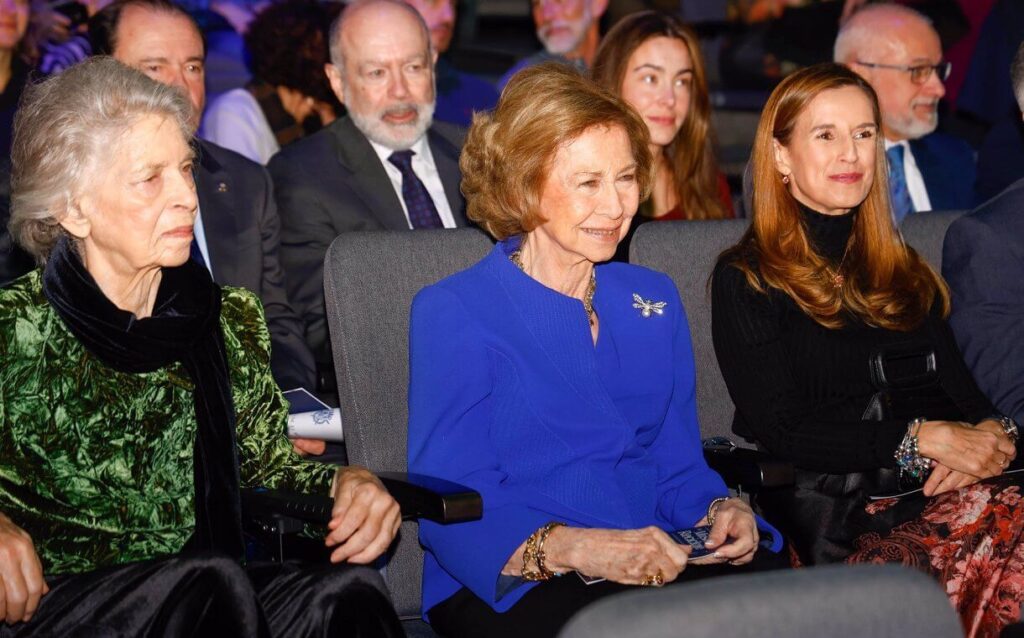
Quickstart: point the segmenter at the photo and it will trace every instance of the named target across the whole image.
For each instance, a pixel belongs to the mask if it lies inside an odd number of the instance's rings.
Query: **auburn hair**
[[[671,168],[674,188],[681,210],[688,219],[724,219],[732,216],[730,210],[726,210],[719,195],[719,172],[714,150],[715,140],[710,117],[711,112],[703,57],[696,34],[676,16],[653,11],[644,11],[629,15],[618,22],[604,37],[596,54],[592,70],[592,78],[604,88],[620,96],[630,57],[647,40],[657,37],[667,37],[681,41],[687,47],[693,67],[693,77],[690,95],[690,103],[686,118],[676,136],[665,150]]]
[[[636,166],[636,177],[641,199],[648,197],[653,179],[648,127],[633,109],[616,95],[603,89],[568,65],[556,62],[547,62],[520,70],[509,80],[494,111],[475,113],[460,156],[461,190],[467,202],[467,217],[481,226],[498,240],[532,231],[546,221],[541,206],[541,196],[556,154],[590,129],[620,127],[626,134]]]
[[[851,314],[870,326],[906,332],[920,326],[937,300],[945,317],[949,313],[949,291],[941,277],[905,242],[894,224],[890,206],[887,167],[881,134],[876,136],[874,179],[866,198],[859,206],[847,250],[844,284],[834,287],[826,260],[812,249],[797,201],[792,196],[776,166],[773,143],[789,146],[797,121],[816,97],[827,91],[849,87],[860,89],[872,105],[874,123],[880,127],[880,112],[876,94],[867,82],[843,65],[824,63],[800,70],[785,78],[770,95],[759,122],[752,153],[753,189],[753,221],[738,245],[724,252],[722,257],[744,272],[753,289],[766,293],[766,287],[776,288],[792,298],[804,313],[826,328],[840,328]]]

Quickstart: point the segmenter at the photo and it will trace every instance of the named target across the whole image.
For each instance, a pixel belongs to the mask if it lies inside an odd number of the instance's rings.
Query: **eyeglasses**
[[[855,64],[871,68],[879,68],[896,70],[904,72],[909,72],[911,81],[915,84],[925,84],[931,77],[933,72],[938,75],[939,80],[944,82],[949,76],[951,71],[952,66],[951,62],[946,61],[933,65],[918,65],[912,66],[869,63],[856,61]]]

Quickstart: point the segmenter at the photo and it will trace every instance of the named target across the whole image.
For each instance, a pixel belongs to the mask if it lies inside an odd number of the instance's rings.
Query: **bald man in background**
[[[453,228],[467,225],[458,161],[465,130],[432,120],[435,106],[434,67],[436,57],[427,27],[417,10],[399,0],[368,0],[351,3],[333,24],[330,33],[331,63],[325,67],[332,89],[348,113],[325,128],[282,149],[267,165],[274,182],[282,226],[281,253],[292,303],[304,321],[306,338],[323,377],[333,371],[325,312],[323,262],[330,243],[341,233],[363,230],[408,230],[424,228]]]
[[[951,210],[970,209],[975,203],[975,160],[973,151],[963,140],[935,131],[938,124],[938,103],[945,94],[944,80],[948,77],[950,66],[944,60],[939,36],[926,17],[907,7],[889,4],[865,6],[852,15],[842,27],[835,42],[834,60],[849,67],[868,81],[877,93],[881,111],[894,216],[897,224],[911,213],[933,210]]]

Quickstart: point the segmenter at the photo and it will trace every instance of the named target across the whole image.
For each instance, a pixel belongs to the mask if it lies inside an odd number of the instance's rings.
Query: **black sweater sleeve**
[[[771,453],[804,469],[832,473],[854,472],[895,465],[893,454],[906,432],[906,423],[902,421],[840,421],[806,399],[789,372],[800,361],[793,361],[782,340],[782,323],[785,319],[781,302],[773,296],[757,292],[750,287],[743,273],[733,266],[720,263],[716,268],[712,284],[712,330],[714,347],[726,385],[739,413],[760,444]],[[815,356],[830,356],[826,351]]]

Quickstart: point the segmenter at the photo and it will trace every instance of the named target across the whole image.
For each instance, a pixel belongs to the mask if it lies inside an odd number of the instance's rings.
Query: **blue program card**
[[[290,405],[289,414],[299,414],[309,412],[315,412],[332,409],[303,388],[297,388],[283,393]]]
[[[709,539],[711,526],[700,526],[688,529],[669,532],[669,536],[678,543],[689,545],[692,549],[690,556],[691,560],[711,554],[713,550],[706,547],[705,542]]]

